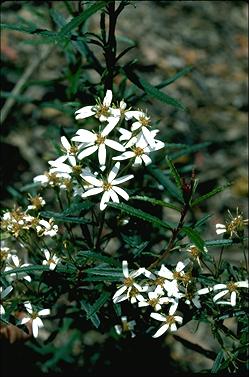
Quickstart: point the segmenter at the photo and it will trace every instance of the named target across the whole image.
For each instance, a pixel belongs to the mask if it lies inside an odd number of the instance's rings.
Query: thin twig
[[[38,68],[42,61],[44,61],[49,55],[54,48],[54,45],[51,46],[45,46],[38,57],[33,60],[30,65],[28,65],[26,69],[13,89],[11,93],[11,95],[6,101],[1,111],[1,121],[2,125],[3,123],[6,119],[11,109],[14,106],[16,99],[14,98],[20,94],[22,89],[26,82],[34,72]]]

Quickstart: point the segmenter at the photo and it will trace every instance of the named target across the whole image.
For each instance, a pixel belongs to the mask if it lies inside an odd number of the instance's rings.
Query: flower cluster
[[[52,217],[49,221],[30,215],[27,211],[34,208],[38,209],[38,204],[37,202],[36,207],[33,203],[26,211],[23,211],[20,207],[12,210],[13,211],[6,211],[3,215],[1,222],[1,229],[11,234],[15,237],[18,238],[22,231],[27,231],[33,229],[39,237],[46,236],[54,237],[58,231],[58,226],[54,224]],[[39,206],[45,204],[45,201],[39,196]]]
[[[152,128],[150,118],[144,111],[127,109],[124,100],[117,107],[112,102],[112,91],[108,89],[103,101],[97,100],[96,104],[92,106],[86,106],[76,111],[76,120],[80,120],[91,117],[96,118],[99,123],[95,130],[90,130],[81,128],[69,140],[64,136],[61,137],[62,151],[63,154],[55,160],[49,160],[50,167],[49,171],[34,178],[34,182],[39,182],[43,186],[49,186],[69,189],[73,189],[74,195],[80,195],[83,199],[90,196],[102,194],[102,196],[99,202],[101,211],[105,210],[107,204],[110,200],[117,203],[120,201],[119,197],[125,200],[129,200],[129,195],[120,185],[134,178],[134,174],[119,175],[121,165],[120,161],[130,160],[123,166],[122,171],[127,172],[131,166],[135,167],[143,164],[148,166],[152,161],[150,154],[164,147],[164,143],[156,138],[159,130]],[[120,126],[125,124],[126,128]]]
[[[170,269],[163,264],[158,271],[152,272],[145,268],[141,267],[137,270],[129,272],[127,260],[122,262],[122,266],[124,278],[123,282],[116,292],[113,297],[113,303],[119,303],[128,300],[132,305],[136,303],[139,308],[150,307],[152,311],[150,317],[164,323],[153,336],[155,338],[159,337],[168,330],[173,331],[177,331],[177,322],[180,326],[183,322],[182,313],[177,313],[182,303],[189,306],[199,309],[202,307],[201,296],[220,290],[212,299],[216,304],[222,304],[235,306],[239,288],[248,288],[248,281],[232,282],[225,284],[217,284],[211,287],[200,288],[196,289],[196,282],[191,272],[192,267],[189,258],[183,261],[179,261],[174,269]],[[119,335],[122,333],[120,325],[114,327]],[[134,336],[133,330],[135,323],[131,320],[132,326],[132,336]],[[227,297],[227,301],[218,301],[223,297]],[[126,331],[130,330],[126,325]],[[125,316],[125,324],[127,320]]]

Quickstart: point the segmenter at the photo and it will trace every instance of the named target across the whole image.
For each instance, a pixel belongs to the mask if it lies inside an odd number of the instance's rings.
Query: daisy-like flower
[[[146,293],[148,294],[148,299],[141,301],[138,302],[138,306],[141,307],[151,306],[155,311],[157,311],[161,310],[163,304],[167,304],[171,303],[177,307],[178,306],[178,302],[175,299],[164,296],[163,298],[162,294],[161,289],[160,287],[157,287],[155,291],[150,292]]]
[[[21,264],[21,262],[17,255],[11,255],[10,259],[8,260],[8,264],[5,268],[4,272],[10,271],[17,268],[20,268],[29,266],[31,264],[25,263],[26,264]],[[23,279],[29,282],[31,282],[31,277],[24,272],[20,272],[16,273],[11,273],[5,276],[8,281],[12,281],[16,279]]]
[[[119,161],[134,158],[134,161],[133,165],[136,166],[140,165],[144,162],[145,165],[149,165],[152,161],[151,159],[148,155],[152,150],[152,149],[148,144],[144,137],[140,137],[137,141],[135,145],[132,146],[130,151],[126,151],[122,154],[119,156],[114,157],[111,159]]]
[[[22,318],[21,323],[21,324],[25,324],[30,321],[32,321],[32,332],[34,337],[36,338],[38,337],[39,329],[40,328],[44,326],[44,325],[40,317],[41,316],[46,316],[50,314],[50,309],[43,309],[38,311],[34,310],[30,302],[25,302],[24,305],[28,313],[28,315]]]
[[[124,277],[123,284],[116,292],[113,297],[113,302],[116,303],[126,300],[130,299],[132,304],[138,300],[141,301],[145,300],[144,299],[140,292],[142,292],[145,290],[139,284],[135,282],[135,278],[142,274],[144,270],[144,268],[140,268],[137,270],[130,273],[129,274],[128,263],[127,261],[123,261],[122,264],[123,273]]]
[[[216,224],[216,232],[218,235],[226,233],[229,235],[229,238],[238,237],[242,234],[243,234],[245,225],[249,224],[248,223],[248,219],[244,219],[238,208],[237,208],[235,217],[234,218],[229,210],[228,209],[228,213],[230,220],[231,221],[227,221],[226,224]]]
[[[73,165],[75,160],[71,158],[74,157],[75,157],[78,152],[78,147],[70,143],[66,137],[64,136],[61,137],[61,141],[63,148],[63,150],[66,154],[66,156],[70,162],[71,160],[72,162],[71,164]]]
[[[54,270],[59,262],[60,262],[60,258],[58,258],[55,254],[51,255],[49,251],[50,250],[44,249],[43,251],[46,259],[41,263],[44,265],[48,265],[50,270]]]
[[[39,176],[34,177],[33,181],[39,183],[43,186],[46,187],[46,186],[57,187],[63,187],[63,185],[66,185],[66,181],[68,181],[68,184],[71,180],[71,178],[70,174],[66,173],[53,173],[50,171],[51,172],[46,172],[42,175],[37,175]]]
[[[75,118],[76,120],[83,119],[93,116],[94,116],[99,119],[100,122],[109,121],[111,121],[115,123],[115,125],[118,123],[119,119],[117,112],[113,113],[113,110],[111,106],[112,100],[112,92],[111,90],[107,90],[106,94],[102,103],[98,99],[96,105],[91,106],[85,106],[81,108],[75,112],[76,117]]]
[[[11,257],[10,248],[4,246],[0,248],[0,260],[1,264],[3,262],[5,262]]]
[[[120,325],[115,325],[114,327],[117,334],[120,335],[123,333],[127,332],[131,332],[131,336],[134,337],[135,337],[134,328],[136,324],[136,321],[134,320],[128,322],[126,316],[122,316],[124,317],[121,317],[122,324]]]
[[[234,282],[233,281],[226,284],[217,284],[213,286],[213,291],[219,290],[223,290],[222,291],[218,293],[213,297],[213,301],[217,303],[218,304],[223,304],[227,305],[236,306],[236,300],[238,292],[238,288],[249,288],[248,281],[244,281]],[[217,301],[222,297],[223,297],[228,294],[230,295],[230,301]]]
[[[37,234],[39,237],[44,236],[48,236],[53,237],[57,234],[58,230],[58,226],[54,224],[53,219],[52,217],[49,221],[42,219],[38,221],[38,225],[36,225],[36,230]]]
[[[173,272],[168,269],[165,265],[161,265],[160,269],[157,273],[158,276],[164,278],[161,283],[166,291],[169,297],[176,297],[180,298],[181,297],[181,293],[179,293],[178,281],[182,281],[185,275],[184,268],[189,264],[190,260],[186,258],[186,260],[178,262],[174,271]]]
[[[70,156],[70,160],[69,158],[68,160],[68,156],[61,156],[55,160],[51,160],[47,162],[53,167],[49,169],[51,173],[70,174],[74,173],[75,174],[80,175],[82,171],[82,169],[81,165],[77,164],[76,158],[74,156]],[[66,159],[67,160],[67,158],[69,163],[70,164],[65,163]]]
[[[175,311],[175,307],[172,307],[172,305],[169,311],[169,315],[166,316],[161,314],[157,313],[154,312],[150,314],[151,317],[159,321],[164,322],[164,323],[159,329],[153,336],[153,338],[155,338],[159,337],[163,334],[169,329],[173,332],[178,330],[177,329],[176,322],[177,322],[182,325],[183,319],[181,316],[174,315]]]
[[[209,250],[205,247],[204,246],[203,251],[196,246],[194,245],[190,245],[190,246],[187,250],[193,259],[197,261],[198,264],[201,268],[201,256],[204,254],[202,253],[207,253],[208,251]]]
[[[107,137],[116,125],[115,122],[110,122],[101,132],[97,133],[83,129],[77,130],[76,135],[71,139],[82,144],[78,148],[85,148],[78,154],[78,159],[81,160],[86,157],[98,151],[98,158],[100,166],[104,166],[106,162],[106,146],[107,146],[117,151],[121,152],[125,151],[125,147],[118,142],[108,138]]]
[[[5,310],[2,304],[3,299],[13,290],[13,287],[11,286],[6,287],[3,291],[3,287],[0,287],[0,315],[4,315],[5,314]]]
[[[150,126],[151,121],[149,116],[147,115],[142,111],[131,111],[126,113],[129,118],[133,117],[137,120],[132,124],[131,129],[132,133],[133,132],[141,128],[141,130],[148,144],[152,147],[156,146],[155,145],[154,137],[150,130],[148,129]]]
[[[30,196],[29,200],[31,203],[31,204],[27,206],[28,210],[38,210],[42,208],[46,203],[44,199],[39,195],[38,195],[34,196],[35,197]]]
[[[118,161],[113,167],[106,180],[102,180],[98,179],[91,173],[87,170],[81,175],[84,180],[94,186],[81,195],[84,198],[89,196],[96,195],[103,192],[103,194],[100,203],[100,210],[104,210],[107,206],[106,202],[110,201],[110,198],[114,202],[119,203],[119,199],[118,195],[120,195],[123,199],[128,200],[130,196],[124,190],[117,186],[118,185],[123,183],[133,178],[133,175],[128,175],[117,178],[116,177],[118,173],[120,167],[120,163]]]

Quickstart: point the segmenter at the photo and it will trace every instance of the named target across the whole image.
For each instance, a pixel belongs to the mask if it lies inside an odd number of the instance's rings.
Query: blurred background
[[[195,154],[194,162],[200,183],[199,191],[204,193],[219,185],[231,183],[230,188],[204,203],[205,211],[213,214],[205,230],[204,239],[215,238],[215,223],[224,223],[224,215],[229,208],[233,214],[238,206],[247,215],[248,171],[248,3],[242,1],[136,1],[127,6],[118,20],[116,36],[121,45],[127,38],[136,42],[137,46],[124,59],[138,59],[141,75],[154,85],[168,78],[187,66],[193,66],[193,70],[162,91],[180,100],[189,110],[183,112],[152,99],[141,107],[148,110],[162,132],[161,139],[171,143],[192,144],[210,142],[203,150]],[[77,100],[83,104],[84,81],[72,93],[68,91],[69,72],[66,67],[65,55],[61,49],[51,44],[45,45],[33,44],[31,35],[12,30],[3,30],[1,34],[1,103],[2,131],[1,154],[1,204],[4,208],[13,204],[13,189],[18,191],[22,186],[31,182],[34,176],[43,173],[47,168],[47,160],[55,158],[55,144],[59,142],[61,127],[69,129],[74,121],[72,109],[61,106],[64,102]],[[153,341],[154,353],[148,351],[140,358],[135,351],[143,344],[145,340],[127,341],[131,365],[136,355],[138,361],[150,375],[151,370],[145,359],[149,358],[159,366],[165,356],[173,373],[177,364],[186,372],[196,372],[211,367],[213,361],[195,352],[189,350],[170,335],[166,338],[164,353],[160,344]],[[51,29],[53,25],[48,16],[49,8],[54,7],[67,15],[63,2],[3,1],[1,7],[2,23],[29,23],[41,28]],[[115,362],[111,363],[114,376],[126,361],[127,355],[120,355],[118,347],[109,346],[101,334],[93,334],[84,341],[90,343],[89,349],[105,346],[102,351],[102,358],[107,357],[107,351],[114,354]],[[206,349],[217,351],[217,345],[206,327],[202,325],[196,332],[192,324],[179,330],[179,334]],[[99,14],[90,17],[89,28],[94,32],[99,32]],[[225,256],[233,262],[237,261],[239,255],[228,249]],[[24,348],[19,345],[7,346],[10,355]],[[188,157],[177,160],[178,167],[188,164]],[[71,6],[77,8],[79,1],[70,1]],[[101,53],[96,46],[95,53],[101,59]],[[25,354],[19,365],[27,362]],[[27,359],[31,351],[27,348]],[[92,81],[96,77],[92,71]],[[74,373],[81,373],[78,368]],[[146,346],[151,347],[151,341]]]

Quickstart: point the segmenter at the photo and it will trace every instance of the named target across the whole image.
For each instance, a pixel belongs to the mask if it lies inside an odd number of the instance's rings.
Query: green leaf
[[[163,221],[152,215],[139,209],[135,208],[123,203],[117,203],[109,202],[107,206],[112,207],[118,209],[130,215],[151,223],[155,226],[156,226],[160,228],[172,229],[172,225],[167,222]]]
[[[182,185],[181,178],[175,166],[171,160],[167,157],[166,156],[166,160],[170,169],[171,173],[171,175],[172,175],[174,179],[176,184],[182,194]]]
[[[146,167],[146,168],[149,174],[155,178],[159,183],[165,187],[167,191],[171,194],[171,196],[178,200],[181,203],[183,203],[182,197],[181,193],[177,187],[162,171],[158,169],[155,165],[152,164]]]
[[[181,212],[181,208],[178,207],[172,204],[165,202],[161,200],[159,200],[145,196],[141,196],[137,195],[138,196],[134,196],[130,197],[130,200],[139,200],[147,202],[149,202],[154,205],[158,205],[164,207],[170,208],[175,210],[179,212]]]
[[[58,222],[75,223],[82,224],[91,223],[91,220],[84,217],[69,217],[62,214],[50,211],[44,211],[40,212],[40,215],[45,218],[53,218]]]
[[[87,9],[84,11],[79,15],[75,17],[60,30],[57,37],[61,38],[65,36],[71,32],[71,31],[79,26],[85,22],[88,18],[101,9],[106,6],[106,1],[100,1],[96,2]]]
[[[146,94],[151,96],[155,98],[164,103],[166,103],[175,107],[182,110],[186,110],[182,103],[172,97],[171,97],[157,89],[156,87],[152,85],[146,80],[141,78],[133,71],[131,71],[131,63],[129,66],[129,64],[125,67],[123,67],[124,74],[128,77],[131,82],[135,84],[138,88],[143,90]]]
[[[90,304],[83,300],[80,301],[80,302],[82,309],[84,309],[86,313],[87,314],[87,318],[91,318],[90,319],[95,327],[98,328],[100,324],[100,321],[98,315],[96,313],[91,316],[88,315],[92,310],[92,306]]]
[[[221,365],[224,358],[223,350],[221,349],[217,355],[212,367],[211,372],[212,373],[217,373],[219,370]]]
[[[90,319],[94,314],[98,312],[101,308],[107,301],[111,295],[111,293],[109,292],[103,292],[97,300],[91,307],[87,313],[87,319]]]
[[[192,71],[193,67],[191,66],[187,67],[185,67],[185,68],[178,72],[173,76],[168,79],[165,80],[160,83],[161,84],[156,85],[156,88],[159,89],[163,88],[171,84],[177,80],[181,77]]]
[[[170,153],[169,156],[172,160],[175,160],[179,158],[201,150],[201,149],[205,148],[211,144],[211,142],[206,142],[202,143],[196,144],[192,146],[189,146],[185,148],[180,151],[174,153]]]
[[[87,251],[81,251],[77,253],[77,258],[81,258],[88,259],[92,261],[102,261],[110,265],[117,266],[121,265],[120,264],[120,262],[111,257],[100,254],[90,250],[85,250]]]
[[[63,211],[63,215],[67,216],[70,215],[77,213],[75,212],[80,212],[82,210],[89,210],[94,204],[88,200],[85,201],[81,203],[74,203],[69,207]]]
[[[197,232],[193,229],[189,227],[183,227],[181,231],[182,232],[186,234],[189,238],[197,247],[199,249],[203,251],[204,251],[205,243],[200,236],[198,232]]]
[[[18,274],[19,273],[30,273],[37,272],[50,271],[49,266],[37,265],[32,265],[28,266],[15,268],[12,269],[7,271],[3,271],[2,274],[4,276],[14,273]],[[56,266],[56,270],[54,271],[61,272],[72,273],[76,271],[76,267],[75,269],[72,265],[71,265],[64,266]]]
[[[202,202],[215,195],[223,191],[232,184],[229,183],[223,186],[219,186],[214,189],[208,193],[194,200],[191,204],[192,207],[196,205],[198,205]]]
[[[93,267],[95,268],[90,268],[85,270],[85,272],[89,274],[101,276],[104,281],[103,277],[108,277],[115,278],[119,280],[122,280],[124,277],[121,269],[107,268],[99,268]]]
[[[216,248],[223,247],[227,247],[232,245],[233,244],[233,240],[229,239],[220,239],[222,240],[217,240],[205,241],[205,245],[208,247],[218,247]]]

